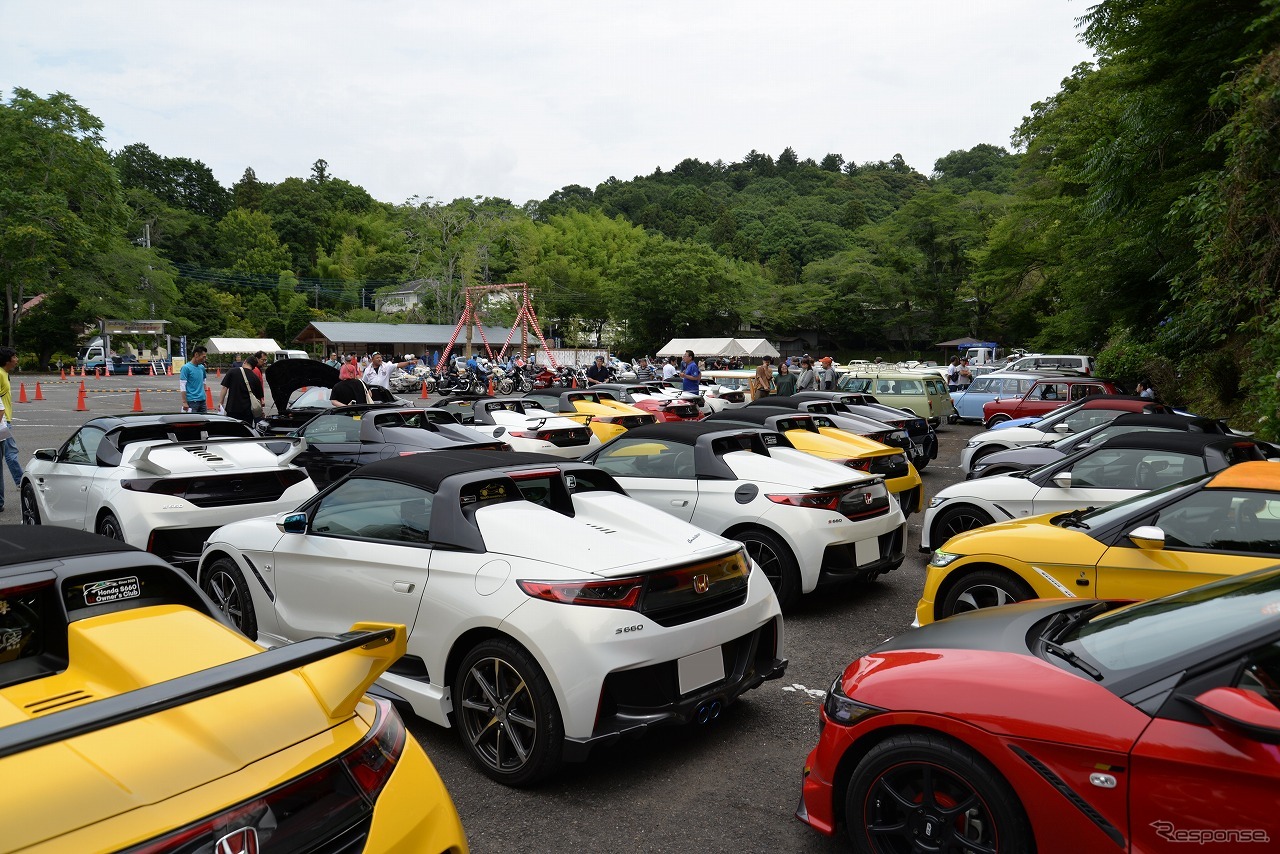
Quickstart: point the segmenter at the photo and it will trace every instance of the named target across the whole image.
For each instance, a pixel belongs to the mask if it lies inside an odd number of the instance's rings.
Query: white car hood
[[[1030,501],[1040,492],[1041,488],[1026,478],[1000,475],[961,482],[945,488],[937,493],[935,499],[977,498],[996,503],[1021,500]]]
[[[1052,440],[1056,438],[1060,438],[1062,434],[1046,433],[1031,427],[1015,427],[999,430],[985,431],[974,436],[968,441],[982,443],[992,442],[996,443],[1023,446]]]
[[[808,490],[819,490],[832,486],[873,479],[866,473],[789,448],[776,448],[770,448],[770,457],[750,451],[733,451],[723,455],[722,459],[741,480],[755,482],[766,482]]]
[[[618,493],[598,492],[574,495],[575,517],[570,517],[529,502],[511,501],[476,510],[475,517],[489,553],[509,555],[520,560],[550,564],[607,577],[617,577],[733,552],[738,545]]]
[[[492,413],[496,423],[509,429],[534,429],[539,422],[546,421],[539,429],[553,430],[576,429],[582,425],[567,418],[548,412],[542,415],[535,415],[506,411]]]

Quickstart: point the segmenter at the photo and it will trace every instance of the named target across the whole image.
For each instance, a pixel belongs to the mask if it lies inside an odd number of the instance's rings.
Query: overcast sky
[[[1093,0],[900,0],[683,2],[554,2],[295,2],[291,0],[110,2],[0,0],[0,88],[6,101],[16,86],[44,95],[64,90],[103,121],[109,149],[140,141],[159,154],[203,160],[228,187],[250,166],[264,182],[307,176],[318,157],[328,161],[330,174],[357,183],[381,201],[399,203],[410,197],[499,196],[521,204],[573,183],[592,187],[612,175],[623,180],[688,159],[739,161],[752,149],[776,156],[790,144],[802,159],[837,152],[850,161],[887,160],[896,152],[927,175],[939,156],[983,142],[1004,146],[1031,104],[1053,94],[1075,64],[1091,59],[1075,24]]]

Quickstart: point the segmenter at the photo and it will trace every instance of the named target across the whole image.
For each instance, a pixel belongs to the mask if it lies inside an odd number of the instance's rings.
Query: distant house
[[[394,313],[412,310],[421,306],[424,301],[424,292],[439,286],[437,279],[423,279],[413,280],[400,286],[393,290],[374,294],[374,306],[376,311],[382,313]]]

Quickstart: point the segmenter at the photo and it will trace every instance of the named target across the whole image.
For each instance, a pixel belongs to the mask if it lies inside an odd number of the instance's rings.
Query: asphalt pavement
[[[664,728],[636,740],[596,751],[584,764],[566,765],[553,779],[531,790],[514,790],[496,784],[476,770],[452,732],[408,717],[409,726],[441,773],[459,811],[475,854],[603,851],[612,848],[638,852],[842,852],[850,849],[846,840],[824,838],[795,819],[803,762],[817,740],[817,713],[828,685],[851,660],[886,638],[908,629],[925,577],[926,557],[918,552],[920,513],[910,517],[907,559],[901,568],[873,583],[836,588],[809,595],[785,617],[785,653],[791,662],[785,676],[750,692],[711,725]],[[145,412],[177,412],[180,404],[177,377],[85,378],[87,412],[75,411],[80,379],[60,382],[57,376],[14,374],[14,431],[24,466],[37,448],[60,446],[78,426],[96,415],[130,412],[136,389]],[[963,478],[956,466],[962,445],[979,427],[942,426],[939,457],[922,472],[927,498]],[[5,509],[0,514],[0,525],[21,523],[17,489],[5,474]],[[18,403],[19,383],[25,383],[29,404]],[[33,401],[38,379],[44,401]],[[217,402],[217,379],[209,378]]]

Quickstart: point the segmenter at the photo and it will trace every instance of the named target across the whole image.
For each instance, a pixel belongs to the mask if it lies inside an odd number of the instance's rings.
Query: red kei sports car
[[[819,742],[806,761],[798,818],[828,836],[843,826],[857,852],[985,852],[989,854],[1276,850],[1280,832],[1280,566],[1135,605],[1112,601],[1044,600],[978,611],[915,630],[890,640],[856,661],[832,684],[821,711]]]

